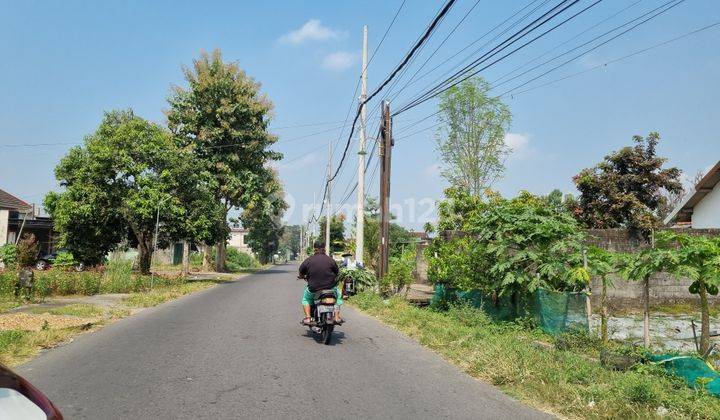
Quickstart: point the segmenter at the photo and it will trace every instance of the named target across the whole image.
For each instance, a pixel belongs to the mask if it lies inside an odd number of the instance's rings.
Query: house
[[[696,229],[703,229],[720,228],[720,161],[715,164],[695,186],[694,190],[690,194],[686,195],[682,202],[676,207],[664,221],[666,225],[680,227],[688,227]]]
[[[249,232],[249,229],[236,227],[232,227],[230,233],[230,238],[227,245],[228,247],[232,247],[242,252],[246,253],[250,255],[254,255],[253,251],[249,247],[246,242],[246,237]]]
[[[14,244],[21,235],[25,233],[30,233],[34,234],[38,242],[41,255],[54,251],[56,241],[53,234],[53,222],[51,218],[41,216],[39,210],[34,204],[30,204],[0,189],[0,246],[10,243]]]

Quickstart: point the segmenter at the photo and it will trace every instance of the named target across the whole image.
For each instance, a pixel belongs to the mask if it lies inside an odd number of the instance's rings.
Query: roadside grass
[[[472,308],[456,307],[444,312],[414,307],[398,297],[385,301],[376,295],[360,293],[349,302],[365,312],[398,329],[436,352],[474,377],[499,387],[507,393],[534,407],[568,418],[699,418],[720,419],[720,400],[702,391],[688,388],[682,380],[667,374],[661,368],[651,365],[640,365],[631,371],[617,372],[607,370],[588,357],[596,355],[596,346],[592,343],[585,346],[581,343],[572,346],[566,351],[549,350],[533,344],[539,340],[552,343],[553,338],[536,329],[517,323],[500,323],[491,321],[482,311]]]
[[[222,282],[223,281],[193,281],[184,283],[166,286],[162,286],[143,292],[133,293],[124,300],[125,304],[134,308],[143,308],[155,306],[164,302],[192,293],[205,289]]]
[[[103,307],[97,305],[87,304],[73,304],[52,308],[32,308],[27,311],[28,312],[36,314],[41,314],[45,313],[53,315],[59,315],[74,316],[88,318],[94,318],[101,317],[106,313]]]
[[[71,328],[49,329],[45,329],[38,331],[12,330],[0,330],[0,363],[10,366],[18,365],[30,359],[43,349],[52,348],[87,329],[83,327],[69,327]]]

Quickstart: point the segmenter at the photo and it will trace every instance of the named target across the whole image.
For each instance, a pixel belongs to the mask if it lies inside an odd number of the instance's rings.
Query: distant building
[[[249,232],[249,229],[243,228],[231,228],[230,237],[227,246],[232,247],[238,250],[253,256],[254,254],[251,249],[246,242],[246,237]]]
[[[55,239],[53,235],[53,220],[49,217],[41,216],[38,208],[0,189],[0,246],[10,243],[13,244],[17,242],[18,237],[25,233],[30,233],[34,234],[38,242],[41,254],[46,254],[54,251],[55,245]]]
[[[666,225],[678,227],[686,227],[698,229],[720,228],[720,187],[718,186],[720,182],[720,160],[705,175],[697,184],[692,192],[686,195],[682,202],[677,206],[665,220]]]

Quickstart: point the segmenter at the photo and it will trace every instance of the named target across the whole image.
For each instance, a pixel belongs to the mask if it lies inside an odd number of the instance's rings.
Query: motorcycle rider
[[[323,290],[335,289],[337,308],[335,312],[334,317],[336,323],[342,323],[339,312],[339,306],[343,304],[342,297],[342,293],[337,284],[337,276],[339,272],[338,266],[334,259],[324,253],[325,246],[323,242],[318,241],[313,244],[314,254],[306,259],[299,267],[299,274],[298,278],[303,278],[307,279],[307,285],[304,291],[301,302],[304,313],[304,318],[301,323],[307,326],[311,321],[311,305],[314,293]]]

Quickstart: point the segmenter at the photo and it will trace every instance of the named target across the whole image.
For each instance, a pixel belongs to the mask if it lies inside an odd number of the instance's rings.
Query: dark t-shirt
[[[330,289],[334,288],[337,282],[336,277],[339,271],[337,264],[330,256],[322,253],[318,253],[309,257],[300,265],[299,272],[301,275],[305,276],[308,282],[308,287],[311,292],[316,292],[320,290]]]

